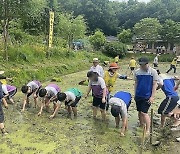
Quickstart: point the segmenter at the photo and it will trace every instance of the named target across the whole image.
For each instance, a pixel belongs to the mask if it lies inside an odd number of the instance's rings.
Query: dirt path
[[[137,135],[136,131],[139,131],[139,135],[142,132],[136,129],[137,125],[137,119],[135,107],[135,103],[133,101],[130,108],[129,115],[129,131],[126,137],[119,137],[119,129],[116,130],[113,117],[108,112],[108,121],[105,123],[103,123],[99,120],[94,121],[92,118],[91,105],[91,98],[86,100],[82,99],[78,107],[78,118],[73,120],[67,119],[67,113],[63,106],[56,118],[52,120],[49,120],[48,117],[51,113],[43,113],[42,117],[37,117],[38,110],[33,108],[34,103],[25,113],[20,113],[20,105],[22,102],[22,94],[18,93],[15,99],[16,99],[17,104],[11,107],[7,110],[4,109],[6,118],[6,126],[8,127],[9,135],[0,137],[0,153],[28,153],[43,153],[78,154],[90,154],[94,153],[101,154],[99,153],[110,154],[134,154],[139,153],[139,140],[140,136]],[[69,88],[74,87],[78,87],[84,94],[87,88],[86,86],[79,86],[77,83],[86,76],[86,71],[81,72],[68,75],[62,77],[62,82],[58,83],[63,91]],[[118,80],[116,85],[115,90],[121,90],[130,91],[133,95],[133,81]],[[153,149],[148,147],[144,153],[162,153],[162,148]],[[161,92],[158,92],[157,100],[162,98]],[[123,73],[127,72],[123,69]],[[163,153],[167,153],[165,152],[163,149]],[[154,105],[155,108],[157,105]],[[100,116],[98,117],[100,120]]]

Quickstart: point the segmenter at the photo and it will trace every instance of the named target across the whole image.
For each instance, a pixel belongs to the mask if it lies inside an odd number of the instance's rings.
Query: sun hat
[[[98,62],[100,60],[97,58],[93,58],[93,62]]]
[[[0,75],[4,74],[4,71],[0,71]]]
[[[115,63],[111,63],[109,67],[109,69],[119,69],[119,66]]]

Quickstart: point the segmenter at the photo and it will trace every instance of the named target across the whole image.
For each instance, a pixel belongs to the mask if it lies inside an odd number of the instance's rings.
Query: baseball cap
[[[138,61],[139,65],[145,65],[149,63],[149,62],[148,58],[144,57],[141,57],[141,59],[140,57]]]

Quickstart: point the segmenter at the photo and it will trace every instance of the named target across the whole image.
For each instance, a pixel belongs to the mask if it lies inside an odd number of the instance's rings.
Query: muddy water
[[[135,104],[132,100],[132,104],[129,110],[129,130],[126,137],[119,137],[119,131],[121,130],[115,128],[114,120],[108,111],[107,116],[107,122],[103,123],[100,119],[100,115],[98,116],[98,120],[93,121],[92,116],[91,103],[92,99],[90,98],[81,100],[78,107],[78,115],[77,119],[67,119],[67,113],[65,110],[63,105],[55,119],[49,120],[50,113],[43,112],[42,116],[40,117],[37,116],[38,110],[33,108],[34,104],[23,113],[20,112],[20,106],[22,102],[22,96],[19,92],[15,99],[17,103],[13,107],[11,104],[8,110],[4,109],[6,118],[6,126],[10,134],[6,136],[0,136],[0,153],[25,153],[29,154],[34,153],[45,153],[80,154],[90,154],[94,153],[101,154],[99,153],[110,154],[134,154],[139,153],[140,145],[140,139],[142,135],[142,131],[137,126],[137,113],[135,109]],[[86,76],[86,71],[81,72],[61,77],[63,82],[58,83],[63,91],[69,88],[74,87],[78,87],[84,94],[87,88],[86,86],[80,86],[76,83],[81,80]],[[171,150],[168,145],[177,149],[180,147],[176,144],[165,144],[156,148],[149,146],[149,143],[146,144],[148,145],[144,148],[143,153],[148,154],[153,153],[157,154],[166,153],[171,153],[167,150]],[[133,81],[118,80],[114,92],[118,90],[123,90],[131,92],[133,95]],[[158,91],[157,96],[156,103],[152,106],[156,110],[158,103],[164,98],[162,92]],[[128,73],[126,69],[124,69],[119,73]],[[173,153],[180,153],[176,149]],[[45,85],[49,83],[44,83]]]

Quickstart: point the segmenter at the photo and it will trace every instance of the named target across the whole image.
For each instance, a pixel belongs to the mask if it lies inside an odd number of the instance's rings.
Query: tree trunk
[[[8,61],[8,50],[7,52],[8,44],[8,32],[9,22],[7,18],[6,20],[4,20],[3,30],[4,44],[4,59]]]

